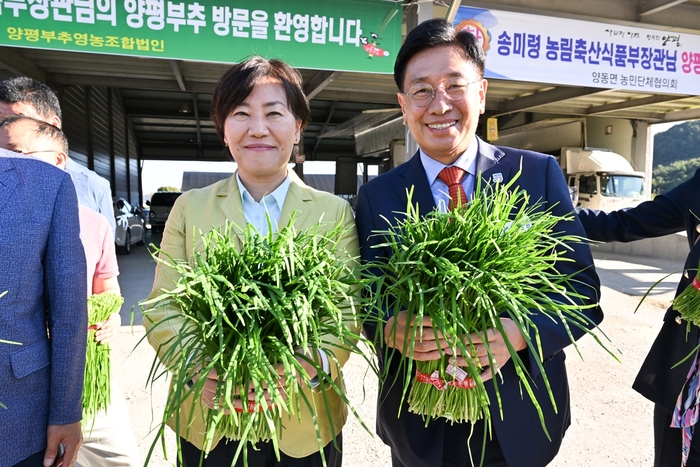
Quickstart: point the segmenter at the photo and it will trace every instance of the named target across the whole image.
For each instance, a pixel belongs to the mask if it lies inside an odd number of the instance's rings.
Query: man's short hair
[[[10,104],[17,103],[22,103],[32,105],[38,114],[49,121],[55,114],[62,122],[62,114],[58,98],[50,88],[44,84],[31,78],[25,77],[15,77],[0,82],[0,100]]]
[[[32,123],[35,125],[35,129],[37,137],[45,137],[57,143],[61,151],[67,155],[69,154],[69,148],[67,138],[61,129],[47,122],[23,115],[14,115],[0,120],[0,129],[8,127],[15,123],[24,121]]]
[[[394,68],[394,78],[399,91],[403,92],[405,74],[409,61],[416,55],[424,50],[436,47],[456,47],[463,51],[467,60],[473,63],[479,74],[479,78],[483,78],[485,66],[485,56],[482,48],[473,34],[465,30],[457,32],[450,23],[442,18],[426,20],[410,31],[398,53]]]

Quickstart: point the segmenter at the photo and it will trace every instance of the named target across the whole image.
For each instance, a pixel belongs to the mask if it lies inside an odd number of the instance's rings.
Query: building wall
[[[635,140],[633,125],[631,120],[610,118],[594,117],[588,117],[586,122],[587,138],[587,143],[589,147],[602,148],[609,149],[621,155],[634,165],[634,161],[633,157]],[[635,170],[643,171],[645,167],[637,168],[635,166]],[[606,127],[611,133],[606,135]]]
[[[129,184],[130,201],[132,201],[134,205],[143,205],[143,199],[141,187],[140,173],[141,167],[137,144],[133,131],[129,126],[127,133],[126,132],[128,138],[127,145],[128,152]]]
[[[110,89],[111,95],[111,119],[113,150],[113,178],[117,197],[122,197],[130,201],[129,194],[128,166],[126,140],[126,131],[123,107],[117,89]]]
[[[70,157],[75,161],[85,166],[88,166],[88,132],[80,130],[87,128],[87,114],[86,110],[87,102],[87,96],[85,87],[79,86],[65,87],[61,100],[61,108],[63,116],[63,129],[69,141]]]
[[[98,174],[109,181],[112,186],[112,194],[115,195],[115,187],[111,175],[110,150],[111,141],[109,125],[109,108],[107,88],[93,87],[87,88],[89,97],[89,131],[91,131],[92,139],[93,170]]]
[[[134,205],[140,205],[142,200],[139,179],[139,169],[138,148],[133,130],[129,127],[119,91],[113,88],[86,86],[69,86],[62,89],[60,100],[63,116],[63,128],[69,141],[71,158],[94,171],[110,182],[113,196],[122,197]]]

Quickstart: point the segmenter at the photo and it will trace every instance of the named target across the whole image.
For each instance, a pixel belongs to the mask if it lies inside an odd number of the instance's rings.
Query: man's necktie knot
[[[454,209],[455,206],[459,206],[467,203],[467,197],[461,183],[466,173],[464,169],[454,166],[444,168],[438,175],[438,178],[444,182],[448,186],[450,199],[450,209]]]

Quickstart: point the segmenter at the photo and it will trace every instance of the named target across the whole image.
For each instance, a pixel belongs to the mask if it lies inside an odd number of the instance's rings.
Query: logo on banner
[[[392,20],[397,13],[397,9],[389,9],[386,14],[382,23],[376,33],[372,31],[369,36],[361,36],[360,41],[364,50],[370,59],[377,57],[387,57],[391,54],[386,50],[379,47],[380,42],[379,38],[387,24]]]
[[[372,42],[365,36],[361,36],[360,39],[363,48],[370,58],[375,57],[385,57],[389,56],[389,52],[378,47],[377,48],[378,41],[378,37],[376,33],[371,33],[370,37]]]
[[[487,28],[479,21],[478,21],[471,18],[467,20],[464,19],[457,24],[455,26],[456,31],[466,30],[476,36],[485,54],[490,47],[490,42],[491,36]]]

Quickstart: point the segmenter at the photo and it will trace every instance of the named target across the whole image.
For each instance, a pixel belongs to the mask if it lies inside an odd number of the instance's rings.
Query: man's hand
[[[82,431],[80,422],[66,425],[49,425],[47,429],[47,445],[43,463],[44,467],[49,467],[53,465],[56,459],[60,443],[66,447],[62,459],[59,458],[56,464],[65,467],[72,467],[77,459],[78,450],[82,441]]]
[[[408,323],[406,313],[402,311],[388,319],[384,329],[384,337],[387,345],[403,352],[405,345],[407,351],[410,350],[410,340],[415,332],[415,339],[412,359],[420,361],[438,360],[441,355],[453,355],[449,342],[440,332],[436,333],[432,327],[429,317],[423,316],[422,337],[419,329],[414,330],[415,326],[414,322]],[[466,358],[471,358],[478,367],[485,370],[480,374],[483,381],[489,380],[510,360],[510,353],[503,336],[499,331],[490,327],[486,332],[487,342],[493,356],[495,368],[493,368],[483,339],[479,334],[473,333],[470,337],[473,344],[473,354],[466,356],[458,355],[453,357],[452,362],[458,366],[464,367],[468,366]],[[527,344],[514,321],[508,318],[500,318],[508,339],[516,352],[526,348]]]
[[[491,365],[491,361],[484,345],[482,337],[476,333],[471,334],[471,340],[474,345],[474,355],[470,356],[479,367],[484,369],[480,376],[483,382],[490,380],[508,361],[511,357],[510,353],[503,336],[500,331],[493,328],[489,328],[486,333],[487,341],[492,354],[495,365]],[[527,344],[516,323],[508,318],[501,318],[502,325],[511,344],[515,351],[519,351],[525,349]],[[456,362],[457,366],[466,366],[466,360],[462,357],[457,357]]]
[[[415,360],[422,361],[438,360],[449,348],[449,342],[439,333],[436,334],[429,317],[424,316],[422,320],[422,335],[421,330],[413,320],[409,323],[407,320],[407,314],[404,310],[389,318],[384,328],[384,340],[387,345],[396,349],[402,353],[409,352],[413,345],[413,354],[411,357]],[[443,349],[441,353],[438,349]]]
[[[121,318],[118,312],[112,314],[107,320],[97,325],[97,330],[95,333],[95,340],[100,344],[104,344],[109,342],[113,340],[116,336],[118,332],[121,325]]]

